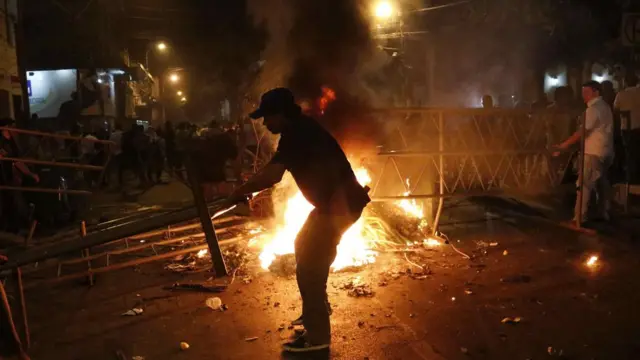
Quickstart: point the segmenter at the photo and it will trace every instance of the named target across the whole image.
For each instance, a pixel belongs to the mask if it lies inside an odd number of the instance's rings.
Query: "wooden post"
[[[83,220],[81,223],[81,236],[84,240],[87,234],[86,227],[86,222]],[[88,258],[90,255],[90,251],[87,247],[87,249],[82,250],[82,256]],[[88,275],[88,281],[90,286],[93,286],[94,282],[93,274]],[[87,262],[88,270],[91,271],[91,260],[87,260]]]
[[[219,277],[228,275],[227,269],[220,248],[211,217],[202,189],[200,180],[194,164],[188,155],[185,160],[188,179],[191,184],[191,189],[193,194],[194,202],[208,246],[215,274]]]

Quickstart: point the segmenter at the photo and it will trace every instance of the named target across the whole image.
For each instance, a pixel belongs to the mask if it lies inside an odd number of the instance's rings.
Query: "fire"
[[[286,188],[295,187],[295,194],[287,199],[283,207],[284,211],[279,218],[280,225],[271,234],[263,234],[259,237],[264,244],[259,258],[262,269],[267,269],[278,256],[294,253],[294,242],[297,235],[303,226],[313,207],[303,196],[296,186],[291,175],[286,175],[281,185]],[[369,222],[365,221],[365,217],[361,217],[358,221],[347,230],[343,235],[337,249],[337,256],[331,267],[335,271],[351,266],[359,266],[375,262],[377,254],[375,244],[387,241],[379,230],[372,228]],[[427,223],[424,217],[423,207],[419,205],[415,199],[403,199],[394,203],[406,216],[420,220],[420,228],[426,228]],[[359,183],[363,186],[370,184],[372,180],[366,168],[357,168],[354,172]],[[441,245],[438,240],[429,238],[422,241],[425,246],[434,247]],[[411,191],[407,191],[404,195],[409,195]],[[409,189],[409,183],[407,179],[407,186]]]
[[[324,113],[330,103],[336,100],[336,94],[334,90],[328,87],[322,87],[322,95],[318,102],[319,102],[319,107],[321,114],[325,114]]]
[[[408,215],[414,217],[418,219],[424,219],[424,214],[423,207],[417,204],[416,199],[405,199],[397,201],[397,205]],[[402,195],[408,196],[412,193],[409,189]],[[409,179],[406,179],[407,188],[411,189],[410,188],[410,183]]]
[[[594,267],[598,265],[598,263],[599,257],[595,255],[591,255],[587,261],[586,260],[586,265],[589,267]]]
[[[274,235],[268,239],[259,257],[262,268],[267,269],[272,262],[280,255],[290,254],[294,252],[294,240],[313,208],[298,190],[292,197],[287,200],[281,226],[278,227]],[[364,220],[361,218],[344,233],[337,249],[337,256],[331,268],[336,271],[349,266],[358,266],[374,262],[377,253],[371,249],[370,242],[364,235]],[[356,176],[361,185],[367,185],[372,181],[366,169],[359,168],[355,172]],[[295,186],[291,177],[287,176],[284,180],[285,186]]]
[[[206,249],[203,249],[199,250],[196,256],[199,258],[203,258],[208,254],[208,250]]]

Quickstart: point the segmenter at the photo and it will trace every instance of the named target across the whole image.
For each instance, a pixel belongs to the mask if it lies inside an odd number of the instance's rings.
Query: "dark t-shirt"
[[[19,149],[15,140],[12,136],[9,140],[0,134],[0,153],[3,157],[10,158],[15,158],[19,157]],[[0,184],[9,185],[13,183],[13,162],[5,161],[0,161]]]
[[[370,200],[366,192],[358,182],[344,152],[332,135],[313,119],[303,115],[301,115],[291,121],[290,125],[281,135],[277,151],[272,160],[273,163],[283,164],[292,175],[305,198],[320,211],[329,210],[332,197],[339,190],[344,190],[350,210],[356,212],[361,211]]]

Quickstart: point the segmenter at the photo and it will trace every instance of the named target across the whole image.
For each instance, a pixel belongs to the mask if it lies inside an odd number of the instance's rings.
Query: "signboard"
[[[628,13],[624,14],[622,24],[622,42],[624,46],[629,46],[633,47],[636,46],[640,47],[640,13]]]

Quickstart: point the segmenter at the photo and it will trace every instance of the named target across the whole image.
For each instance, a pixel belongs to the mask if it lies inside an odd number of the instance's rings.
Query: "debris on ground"
[[[271,264],[269,267],[269,271],[279,276],[287,277],[295,275],[296,269],[295,254],[287,254],[285,255],[277,256],[275,260]]]
[[[472,295],[473,293],[474,292],[468,289],[465,289],[464,291],[466,295]]]
[[[531,276],[519,274],[519,275],[510,276],[505,278],[501,278],[500,281],[504,283],[528,283],[532,280]]]
[[[218,297],[212,297],[207,299],[206,299],[205,303],[207,307],[211,308],[212,310],[219,311],[224,311],[223,306],[222,300]]]
[[[365,324],[365,322],[363,321],[359,321],[358,323],[358,327],[363,328]]]
[[[123,316],[134,316],[141,315],[144,311],[143,309],[139,308],[134,308],[132,309],[127,311],[121,314]]]
[[[249,337],[244,339],[246,340],[244,341],[248,342],[252,342],[258,339],[258,337]]]
[[[190,347],[190,345],[186,342],[181,342],[180,345],[180,349],[184,351],[188,350]]]
[[[506,317],[501,320],[501,323],[506,324],[516,324],[521,322],[523,318],[519,317]]]
[[[204,263],[194,254],[187,254],[185,255],[179,255],[173,258],[170,263],[165,264],[164,268],[167,270],[178,273],[191,272],[197,271],[204,266],[198,263]]]
[[[416,316],[416,315],[412,313],[410,314],[409,315],[410,318],[415,318]]]
[[[283,331],[285,328],[285,324],[281,324],[278,328],[277,330],[279,331]]]
[[[508,251],[506,250],[503,251],[503,256],[504,256],[508,255]]]
[[[348,295],[354,297],[370,297],[374,295],[374,291],[372,290],[371,286],[366,283],[362,282],[361,277],[356,277],[341,285],[340,289],[348,291]]]
[[[252,253],[248,251],[246,247],[239,244],[233,244],[227,247],[226,247],[222,254],[226,265],[230,273],[233,273],[237,275],[237,273],[242,273],[245,265],[250,261],[250,257]],[[247,276],[242,280],[245,281],[248,277],[248,282],[244,282],[247,284],[251,282],[251,278]],[[209,258],[209,263],[211,262]]]
[[[556,349],[551,346],[550,345],[547,349],[548,354],[552,356],[563,356],[563,351],[561,348],[560,350]]]
[[[193,283],[189,284],[181,283],[174,283],[173,285],[162,288],[171,291],[181,291],[179,290],[188,291],[193,291],[208,292],[219,293],[225,291],[228,287],[225,285],[210,285],[199,283]]]

